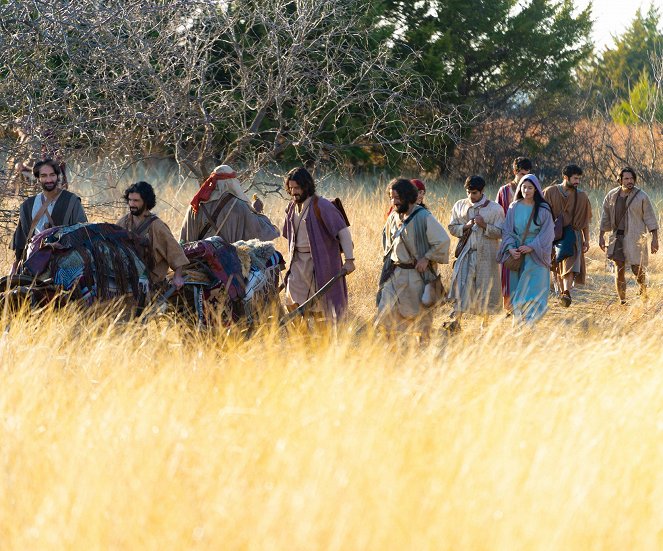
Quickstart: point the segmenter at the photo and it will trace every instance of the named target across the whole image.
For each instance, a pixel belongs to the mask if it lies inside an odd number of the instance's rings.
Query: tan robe
[[[173,270],[186,266],[189,262],[182,248],[171,232],[169,228],[161,219],[157,218],[150,225],[145,235],[150,242],[154,260],[154,267],[150,272],[150,279],[153,284],[161,283],[165,278],[168,271],[169,267]],[[134,218],[130,214],[126,214],[116,223],[120,226],[131,231],[135,230],[133,223]],[[144,214],[148,215],[151,213],[147,212]]]
[[[378,310],[378,323],[390,328],[399,328],[405,322],[411,322],[422,314],[420,321],[420,328],[423,333],[428,333],[432,323],[431,310],[425,310],[421,302],[424,289],[424,281],[422,275],[414,269],[405,269],[397,267],[391,277],[384,285]],[[427,258],[433,263],[448,263],[450,239],[442,225],[432,215],[418,214],[426,217],[426,236],[428,244],[428,250],[417,252],[414,237],[414,220],[405,229],[397,239],[391,253],[391,257],[395,262],[407,264],[417,262],[408,252],[408,248],[414,253]],[[392,236],[400,226],[401,221],[398,213],[393,211],[387,220],[385,229]]]
[[[590,222],[592,217],[591,204],[588,196],[584,191],[565,188],[561,190],[559,185],[548,186],[543,191],[543,195],[546,201],[550,204],[554,221],[562,214],[564,226],[571,225],[576,232],[588,232]],[[563,277],[575,271],[575,283],[584,285],[586,277],[586,267],[585,256],[581,247],[577,247],[576,255],[569,257],[561,262],[560,271]],[[575,207],[575,215],[571,221],[574,208],[574,196],[577,192],[577,203]],[[579,242],[582,243],[582,235]]]
[[[657,217],[650,199],[646,193],[635,186],[627,197],[628,208],[624,220],[624,227],[623,250],[627,265],[639,265],[645,268],[648,264],[648,254],[647,233],[659,229]],[[615,218],[615,203],[621,187],[609,191],[604,200],[600,225],[600,232],[612,232],[609,239],[608,254],[612,254],[614,250],[617,236],[615,231],[618,222]]]
[[[467,312],[475,314],[483,314],[499,311],[502,306],[500,265],[496,262],[505,217],[501,206],[491,200],[486,207],[477,208],[485,202],[485,195],[476,204],[466,198],[455,203],[448,228],[452,236],[462,238],[464,225],[479,213],[488,226],[484,229],[475,224],[472,229],[469,239],[460,256],[455,260],[449,298],[455,299],[457,312]]]
[[[181,228],[180,237],[181,242],[190,242],[218,235],[230,244],[242,240],[258,239],[264,241],[270,241],[279,236],[280,232],[271,222],[266,215],[257,213],[247,202],[233,195],[229,202],[223,207],[214,221],[214,225],[208,224],[208,219],[203,212],[203,207],[212,218],[219,203],[228,192],[215,190],[207,202],[201,202],[197,213],[193,212],[190,204],[188,208]],[[203,233],[204,226],[208,226],[207,230]]]

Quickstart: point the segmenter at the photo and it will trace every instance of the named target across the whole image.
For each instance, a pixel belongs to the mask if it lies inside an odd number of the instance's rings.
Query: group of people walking
[[[376,323],[390,331],[414,324],[424,340],[432,327],[433,306],[447,298],[453,302],[452,318],[443,325],[449,332],[459,331],[464,314],[487,316],[503,309],[518,321],[533,323],[546,312],[552,282],[562,305],[571,306],[573,286],[585,283],[586,271],[585,253],[589,250],[592,209],[588,195],[578,188],[583,172],[576,164],[563,168],[562,182],[542,189],[530,160],[519,156],[513,163],[513,180],[499,189],[495,202],[484,196],[485,180],[477,175],[465,179],[466,198],[455,203],[446,229],[424,204],[426,188],[422,181],[396,178],[387,186],[391,207],[382,233],[383,265],[378,284]],[[347,310],[348,295],[345,277],[355,270],[354,248],[348,219],[339,200],[330,201],[317,194],[314,179],[306,167],[292,169],[283,180],[290,199],[281,233],[288,243],[289,266],[285,278],[285,307],[291,311],[306,304],[308,314],[320,319],[341,318]],[[188,262],[181,244],[217,235],[230,243],[254,239],[269,241],[281,235],[257,203],[249,200],[232,168],[222,164],[205,180],[190,203],[177,240],[166,224],[150,211],[157,205],[154,190],[148,182],[136,182],[124,192],[129,211],[117,224],[148,239],[154,262],[149,276],[154,288],[163,284],[168,268],[174,271],[171,282],[177,289],[184,284],[183,269]],[[647,251],[658,252],[657,217],[648,195],[636,186],[637,173],[626,166],[619,172],[619,186],[609,192],[603,202],[598,245],[616,265],[616,288],[621,303],[626,301],[625,268],[630,265],[638,283],[641,296],[646,294]],[[35,164],[33,172],[43,191],[25,200],[19,210],[19,221],[11,243],[19,264],[32,235],[48,227],[77,224],[88,221],[79,197],[61,187],[61,164],[48,158]],[[451,282],[446,291],[437,265],[450,263],[450,235],[456,238]],[[645,234],[652,233],[650,248]]]

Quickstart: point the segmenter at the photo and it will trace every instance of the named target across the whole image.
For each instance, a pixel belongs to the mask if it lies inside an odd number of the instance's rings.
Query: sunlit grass
[[[429,348],[417,348],[412,338],[388,342],[372,331],[375,284],[380,265],[379,237],[387,206],[384,192],[359,190],[342,195],[352,222],[358,269],[349,278],[351,316],[336,332],[262,326],[250,340],[230,330],[198,331],[175,318],[115,324],[115,314],[73,308],[2,316],[0,343],[0,549],[620,549],[659,549],[663,544],[663,380],[660,261],[653,262],[651,299],[641,302],[631,282],[628,307],[618,305],[598,247],[590,251],[590,283],[567,311],[555,305],[536,328],[514,328],[510,320],[495,316],[486,328],[470,318],[462,333],[450,339],[437,331]],[[453,199],[432,196],[428,203],[446,225]],[[286,203],[270,196],[266,210],[278,221]],[[172,210],[157,210],[176,232],[180,219]],[[186,205],[191,187],[163,198]],[[446,304],[437,311],[436,328],[451,308]]]

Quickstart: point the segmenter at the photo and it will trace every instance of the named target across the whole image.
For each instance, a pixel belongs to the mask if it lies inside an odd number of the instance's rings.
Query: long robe
[[[198,212],[194,212],[192,206],[188,207],[180,232],[180,241],[185,242],[197,241],[217,234],[230,244],[242,240],[258,239],[264,241],[270,241],[279,236],[278,228],[274,226],[266,215],[257,213],[246,201],[231,194],[230,200],[225,204],[216,217],[213,225],[209,223],[208,217],[204,214],[203,208],[212,218],[220,202],[231,192],[215,190],[208,201],[200,203]]]
[[[78,223],[86,223],[87,219],[79,197],[69,191],[63,190],[55,201],[51,215],[55,224],[58,225],[68,226]],[[11,247],[15,252],[16,256],[16,260],[20,260],[27,242],[28,235],[33,219],[33,206],[37,196],[30,197],[23,202],[19,209],[19,222],[13,235]]]
[[[165,278],[169,268],[175,270],[185,266],[190,263],[182,248],[173,235],[166,223],[157,217],[150,225],[144,235],[149,240],[154,260],[154,266],[150,273],[150,279],[153,284],[161,283]],[[131,214],[127,214],[116,223],[120,226],[131,231],[135,231],[134,218]],[[145,216],[149,215],[148,211]]]
[[[554,222],[549,209],[541,205],[536,220],[532,220],[529,231],[524,243],[533,249],[531,253],[526,254],[519,272],[510,272],[511,296],[511,302],[516,320],[532,323],[541,318],[546,313],[550,286],[550,274],[551,250],[554,237]],[[510,206],[504,223],[502,235],[502,243],[496,260],[503,263],[510,254],[509,250],[523,245],[522,240],[533,206],[526,205],[520,200]]]
[[[561,261],[561,276],[563,277],[573,272],[575,284],[584,284],[586,277],[586,268],[585,255],[582,250],[583,232],[588,232],[589,226],[592,217],[591,204],[588,196],[583,190],[568,188],[564,185],[554,185],[543,189],[543,196],[550,205],[552,210],[553,221],[562,215],[564,227],[571,225],[576,233],[576,244],[574,248],[574,255]],[[574,216],[574,202],[577,193],[577,202]]]
[[[627,265],[638,265],[646,268],[648,264],[648,254],[647,233],[659,229],[657,217],[650,199],[642,189],[634,187],[626,199],[627,209],[624,220],[623,250]],[[604,199],[600,224],[600,232],[612,232],[609,239],[608,254],[612,255],[617,241],[616,228],[618,222],[615,218],[615,204],[621,188],[617,187],[609,192]]]
[[[500,187],[497,194],[495,201],[502,207],[504,216],[506,216],[509,207],[514,198],[516,186],[516,182],[513,181]],[[510,279],[509,272],[503,264],[501,266],[501,281],[502,297],[510,297]]]
[[[455,311],[477,314],[484,314],[498,311],[501,307],[501,285],[500,266],[496,260],[505,216],[500,205],[491,200],[486,207],[478,208],[486,201],[484,196],[474,204],[468,199],[463,199],[455,203],[448,228],[451,235],[460,239],[463,235],[463,229],[466,223],[480,214],[487,225],[485,229],[475,224],[472,228],[470,237],[454,265],[449,297],[455,299]]]
[[[301,223],[302,218],[295,223],[296,202],[291,201],[286,209],[286,213],[283,229],[283,237],[288,240],[290,270],[288,279],[293,278],[310,278],[310,271],[305,267],[296,265],[302,261],[296,250],[297,232],[305,228],[307,234],[313,271],[311,281],[293,281],[294,285],[307,284],[311,289],[311,295],[315,292],[340,272],[342,265],[341,252],[338,237],[341,230],[348,227],[339,210],[329,201],[323,197],[313,196],[310,206],[303,215],[303,228]],[[321,301],[324,311],[330,318],[341,317],[346,311],[348,302],[347,285],[343,276],[328,290]],[[318,218],[313,207],[312,201],[316,198],[322,223]]]
[[[414,214],[415,210],[423,209],[396,239],[392,238],[402,223],[399,214],[395,211],[389,215],[383,233],[383,250],[386,255],[391,249],[391,259],[400,264],[411,264],[424,257],[431,262],[431,270],[421,274],[414,269],[397,267],[388,281],[384,284],[378,309],[378,322],[388,327],[398,327],[405,321],[412,321],[422,314],[430,312],[424,310],[421,300],[427,278],[435,269],[434,263],[448,263],[450,239],[443,227],[427,209],[417,206],[410,215]],[[428,332],[432,319],[427,315],[422,317],[422,332]],[[410,255],[409,250],[415,258]]]

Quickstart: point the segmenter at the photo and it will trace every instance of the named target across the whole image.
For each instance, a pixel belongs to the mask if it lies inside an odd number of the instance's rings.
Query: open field
[[[660,549],[663,545],[663,366],[662,353],[663,261],[653,257],[650,301],[636,299],[632,280],[628,289],[629,306],[619,306],[593,230],[588,283],[567,311],[555,305],[534,329],[519,329],[500,316],[483,328],[471,318],[461,334],[452,338],[437,333],[430,347],[418,350],[411,342],[387,343],[371,331],[381,229],[387,207],[384,193],[363,187],[342,193],[352,223],[358,268],[349,278],[351,319],[335,333],[307,334],[264,326],[250,342],[221,332],[197,333],[176,320],[116,325],[113,316],[71,309],[9,318],[3,313],[0,350],[0,549],[555,549]],[[175,231],[193,186],[163,188],[162,197],[172,206],[156,209]],[[427,203],[446,225],[454,196],[430,193]],[[265,208],[278,221],[286,202],[271,196]],[[443,304],[436,313],[438,326],[451,307]],[[661,213],[663,195],[651,193]]]

